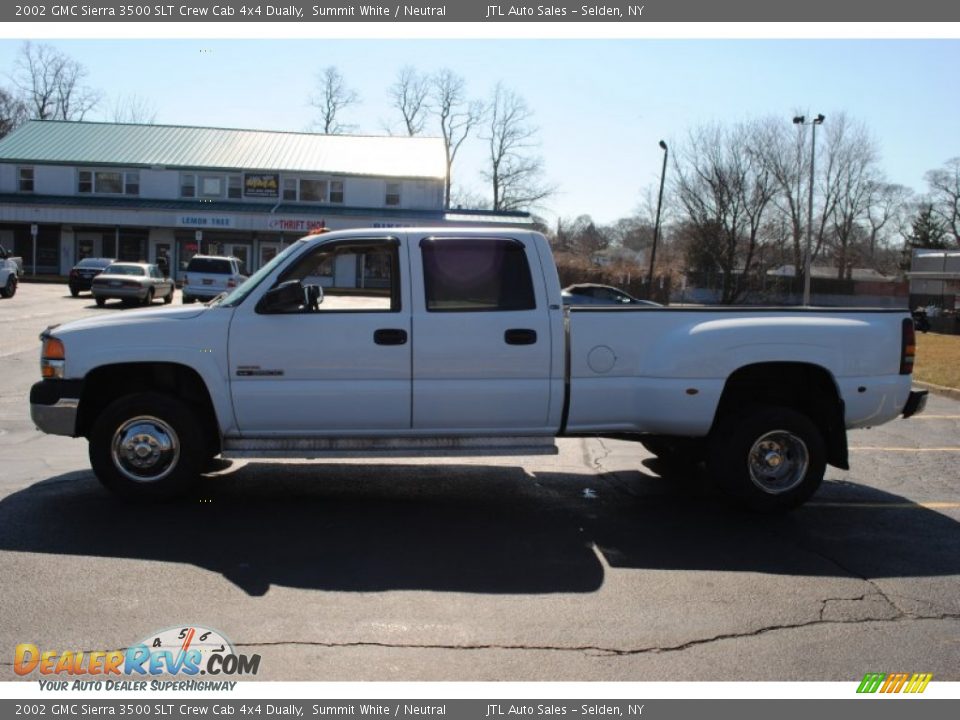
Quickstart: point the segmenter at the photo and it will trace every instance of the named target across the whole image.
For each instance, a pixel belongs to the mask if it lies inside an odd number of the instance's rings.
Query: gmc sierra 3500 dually
[[[644,307],[565,307],[549,246],[543,235],[525,230],[445,228],[340,231],[310,236],[293,243],[240,286],[205,305],[112,314],[51,327],[42,334],[41,381],[31,389],[31,414],[42,431],[88,439],[92,469],[106,487],[129,498],[167,497],[185,492],[215,457],[286,457],[518,455],[556,453],[554,437],[595,435],[637,440],[664,460],[702,461],[724,489],[757,510],[781,510],[801,504],[817,490],[828,464],[847,469],[846,429],[877,425],[922,410],[927,394],[910,390],[915,338],[907,311],[816,308]]]

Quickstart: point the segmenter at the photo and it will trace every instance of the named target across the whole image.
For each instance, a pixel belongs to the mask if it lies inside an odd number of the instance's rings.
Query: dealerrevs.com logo
[[[17,675],[26,676],[36,672],[43,676],[125,676],[129,677],[170,675],[197,676],[248,676],[257,674],[261,658],[259,654],[249,655],[237,653],[229,640],[216,630],[195,626],[169,628],[156,633],[125,649],[104,651],[42,649],[33,643],[20,643],[15,647],[14,670]]]
[[[914,694],[923,693],[933,676],[931,673],[866,673],[857,689],[856,693],[882,693],[886,694],[901,693]]]

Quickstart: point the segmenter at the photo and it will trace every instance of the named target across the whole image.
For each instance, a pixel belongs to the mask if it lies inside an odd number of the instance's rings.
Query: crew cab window
[[[300,260],[281,280],[300,280],[302,285],[319,285],[323,290],[324,297],[316,312],[397,312],[401,310],[399,286],[399,264],[398,243],[394,240],[349,240],[320,246]]]
[[[427,310],[433,312],[507,311],[533,310],[536,306],[530,269],[523,245],[519,241],[504,239],[428,239],[421,240]]]

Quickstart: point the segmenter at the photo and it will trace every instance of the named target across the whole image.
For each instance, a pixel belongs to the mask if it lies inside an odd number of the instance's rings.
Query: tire
[[[121,397],[109,405],[97,419],[90,434],[89,455],[93,471],[104,486],[121,497],[133,500],[168,499],[183,495],[197,479],[204,459],[208,454],[203,439],[203,433],[190,408],[178,399],[152,392],[144,392]]]
[[[95,297],[95,300],[97,307],[104,307],[106,300],[106,298],[102,297]]]
[[[7,298],[12,298],[16,293],[18,283],[15,274],[11,273],[8,277],[6,282],[2,288],[0,288],[0,296]]]
[[[756,406],[722,420],[711,438],[707,460],[708,470],[723,490],[757,512],[776,512],[792,509],[802,504],[814,494],[822,482],[826,467],[824,439],[816,425],[805,415],[790,408],[774,406]]]
[[[168,294],[164,299],[164,304],[171,304],[174,298],[175,290],[172,286]]]
[[[154,298],[154,292],[153,288],[149,288],[142,302],[143,306],[149,306],[153,304]]]
[[[69,289],[72,297],[78,297],[80,291],[79,289],[72,286]]]
[[[185,304],[191,304],[195,302],[196,298],[184,295],[183,297],[182,295],[182,303]]]

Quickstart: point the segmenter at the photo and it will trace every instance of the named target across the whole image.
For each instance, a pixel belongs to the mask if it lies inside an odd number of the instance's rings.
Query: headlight
[[[64,378],[65,353],[64,346],[61,340],[48,336],[43,339],[41,358],[41,374],[44,379]]]

